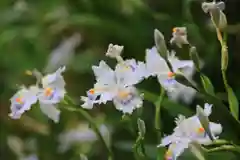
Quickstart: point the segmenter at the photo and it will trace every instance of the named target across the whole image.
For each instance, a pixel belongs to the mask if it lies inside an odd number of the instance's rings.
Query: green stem
[[[155,127],[158,133],[158,137],[160,140],[161,136],[161,124],[160,120],[161,114],[161,106],[164,98],[165,92],[164,88],[162,87],[161,86],[161,91],[159,99],[156,101],[155,105],[156,109],[155,114]]]
[[[240,147],[238,146],[228,145],[225,145],[211,149],[208,149],[207,152],[211,152],[210,153],[212,152],[225,151],[230,151],[240,153]]]
[[[223,81],[226,89],[227,91],[229,86],[228,85],[226,74],[226,73],[223,69],[222,72]]]
[[[109,155],[108,160],[113,160],[113,154],[111,149],[106,142],[103,137],[99,130],[99,129],[97,125],[93,119],[88,112],[87,112],[82,108],[81,107],[76,105],[70,98],[71,97],[66,96],[66,101],[64,101],[66,104],[71,106],[73,107],[63,107],[63,109],[74,112],[78,112],[79,113],[89,122],[92,128],[96,134],[99,139],[102,143],[107,151]],[[74,108],[77,107],[79,108]]]
[[[140,136],[139,135],[133,147],[134,155],[134,156],[136,160],[140,160],[143,159],[144,155],[145,154],[138,151],[138,150],[142,142],[143,138]]]
[[[233,144],[233,143],[226,140],[220,139],[218,139],[214,141],[210,144],[206,145],[207,146],[221,145],[228,145]]]

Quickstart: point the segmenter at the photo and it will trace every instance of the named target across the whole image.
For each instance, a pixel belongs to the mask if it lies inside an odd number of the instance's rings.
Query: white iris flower
[[[194,67],[194,63],[190,60],[180,60],[176,57],[174,52],[170,53],[169,53],[167,57],[172,66],[172,72],[170,69],[167,64],[167,63],[158,53],[156,48],[154,47],[151,49],[146,51],[146,65],[147,69],[152,76],[157,76],[158,78],[159,83],[169,92],[172,92],[177,90],[181,84],[176,81],[175,78],[175,74],[179,72],[179,68],[180,69],[182,74],[187,76],[187,77],[191,75],[191,72],[189,72],[189,68],[193,68]]]
[[[10,112],[9,116],[14,119],[19,119],[24,112],[28,110],[30,110],[31,106],[37,102],[37,96],[38,88],[35,86],[31,86],[28,88],[27,88],[24,86],[22,86],[20,90],[10,99],[11,103],[10,110],[11,108],[11,114]]]
[[[183,152],[185,148],[188,148],[188,144],[191,142],[197,142],[200,144],[207,145],[212,143],[212,141],[207,134],[201,124],[197,116],[198,115],[191,116],[193,117],[186,118],[182,115],[178,115],[180,116],[175,121],[177,125],[174,129],[174,132],[170,135],[163,138],[159,147],[169,145],[169,148],[166,154],[166,155],[170,160],[171,158],[174,160]],[[222,131],[222,127],[221,124],[210,122],[209,125],[210,130],[212,134],[215,138],[219,138],[215,136],[219,135]],[[210,116],[212,109],[212,105],[210,105],[206,103],[204,107],[204,112],[206,116]]]
[[[65,82],[61,74],[65,71],[65,67],[61,67],[63,68],[60,68],[54,73],[47,75],[46,76],[42,78],[42,89],[40,89],[40,92],[38,96],[41,110],[42,110],[42,112],[55,122],[57,122],[59,121],[60,111],[56,108],[56,104],[58,103],[63,99],[66,92],[65,89]]]
[[[88,90],[88,97],[80,97],[85,102],[81,107],[91,109],[95,103],[104,103],[104,104],[108,101],[113,101],[114,105],[115,105],[116,109],[120,110],[124,113],[128,113],[131,114],[135,108],[138,108],[142,106],[142,97],[138,93],[136,89],[133,85],[140,82],[143,78],[145,71],[141,70],[143,64],[139,63],[139,64],[134,60],[128,60],[117,64],[116,68],[117,69],[113,70],[103,61],[100,62],[99,66],[93,66],[93,70],[96,77],[96,83],[93,89]]]

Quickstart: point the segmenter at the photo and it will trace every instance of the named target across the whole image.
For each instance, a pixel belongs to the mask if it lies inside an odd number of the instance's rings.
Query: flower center
[[[118,96],[123,99],[127,98],[129,94],[129,92],[125,91],[119,91]]]
[[[205,130],[203,127],[199,127],[197,130],[198,133],[202,133],[206,131]]]
[[[91,89],[90,88],[89,93],[93,95],[94,93],[95,95],[95,89]]]
[[[174,27],[172,31],[174,33],[176,33],[178,29],[175,27]]]
[[[18,99],[17,97],[15,101],[20,104],[23,104],[23,99],[20,97],[18,97]]]
[[[173,78],[175,75],[176,74],[172,72],[168,72],[168,78]]]
[[[45,96],[50,97],[48,96],[52,96],[53,92],[53,89],[49,87],[45,89],[45,94],[44,92]]]

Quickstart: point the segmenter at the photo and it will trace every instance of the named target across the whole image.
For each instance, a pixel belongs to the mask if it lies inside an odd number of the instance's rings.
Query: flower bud
[[[167,51],[168,53],[164,37],[163,35],[159,30],[155,29],[154,32],[154,38],[156,47],[161,56],[161,57],[166,58],[167,56]]]
[[[196,47],[194,47],[194,46],[190,48],[190,56],[194,63],[195,67],[197,71],[200,71],[200,60],[197,52]]]
[[[106,53],[106,57],[107,56],[111,58],[115,58],[120,61],[122,60],[121,55],[122,52],[124,47],[122,46],[117,45],[109,44],[108,49]]]
[[[171,44],[175,44],[180,48],[181,48],[183,44],[189,44],[188,40],[187,39],[187,31],[186,27],[177,27],[173,28],[173,30],[172,37],[170,41]]]

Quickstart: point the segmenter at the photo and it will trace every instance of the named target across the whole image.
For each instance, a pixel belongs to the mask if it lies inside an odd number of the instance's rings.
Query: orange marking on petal
[[[45,95],[47,96],[51,96],[53,92],[52,88],[46,88],[45,91]]]
[[[16,98],[16,102],[22,104],[23,102],[22,98],[21,97],[17,97],[19,98]]]
[[[121,91],[118,93],[119,97],[124,98],[126,98],[129,94],[130,93],[123,91]]]
[[[89,92],[91,94],[95,94],[95,90],[94,89],[90,89]]]
[[[168,72],[168,77],[171,78],[175,75],[173,72]]]
[[[200,127],[199,129],[198,127],[198,132],[201,133],[202,133],[206,130],[202,127]]]

